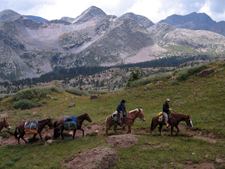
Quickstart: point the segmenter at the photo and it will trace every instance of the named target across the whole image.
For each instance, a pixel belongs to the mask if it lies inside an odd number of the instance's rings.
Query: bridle
[[[131,119],[133,118],[126,117],[126,119],[129,119],[133,121],[134,123],[135,118]],[[138,109],[138,117],[141,111],[141,109]]]

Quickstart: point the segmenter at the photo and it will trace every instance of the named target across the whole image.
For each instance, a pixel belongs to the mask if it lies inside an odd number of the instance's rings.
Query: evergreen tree
[[[139,69],[136,69],[136,72],[132,71],[132,72],[128,80],[128,82],[126,86],[129,87],[130,87],[130,83],[139,79],[140,79],[141,75]]]

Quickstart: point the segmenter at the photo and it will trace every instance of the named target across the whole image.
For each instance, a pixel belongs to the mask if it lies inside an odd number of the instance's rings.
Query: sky
[[[225,0],[0,0],[0,11],[7,9],[10,9],[22,15],[32,15],[39,16],[48,20],[59,19],[63,17],[70,17],[75,18],[91,6],[95,6],[101,9],[108,15],[113,15],[120,16],[126,13],[131,12],[135,14],[144,16],[151,20],[152,22],[156,23],[162,20],[171,15],[176,14],[181,15],[185,15],[189,14],[193,12],[201,13],[205,13],[211,17],[214,20],[218,22],[221,21],[225,21]]]

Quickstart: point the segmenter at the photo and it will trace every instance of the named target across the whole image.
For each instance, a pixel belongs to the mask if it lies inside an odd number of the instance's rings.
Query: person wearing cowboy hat
[[[121,127],[125,127],[126,126],[124,120],[127,116],[127,113],[125,105],[126,101],[124,100],[122,100],[119,105],[118,104],[116,111],[117,109],[117,114],[119,119],[120,117],[120,125]]]
[[[165,119],[165,124],[168,128],[170,125],[168,119],[169,109],[169,105],[170,99],[166,99],[166,101],[163,105],[163,108],[162,113]]]

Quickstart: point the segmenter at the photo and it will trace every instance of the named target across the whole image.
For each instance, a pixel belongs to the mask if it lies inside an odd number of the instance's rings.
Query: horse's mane
[[[132,112],[138,111],[138,108],[130,111],[128,112],[130,113],[134,113]],[[139,110],[144,111],[142,109]]]
[[[79,118],[85,115],[85,113],[83,114],[78,116],[77,118]]]
[[[189,117],[187,115],[178,113],[171,113],[172,116],[177,117],[182,117],[184,118]]]
[[[45,121],[49,119],[45,119],[37,122],[41,123]]]

